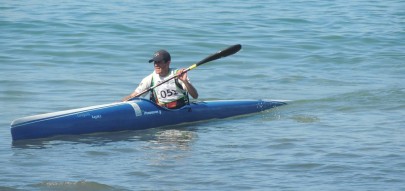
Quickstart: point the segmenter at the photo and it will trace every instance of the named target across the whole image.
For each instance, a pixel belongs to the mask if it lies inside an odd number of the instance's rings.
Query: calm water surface
[[[0,190],[405,190],[405,74],[405,3],[399,0],[377,1],[257,1],[195,1],[179,0],[165,3],[159,1],[123,2],[75,1],[71,2],[45,1],[3,1],[0,6],[0,162]],[[131,92],[143,77],[152,72],[152,66],[146,62],[155,50],[164,48],[171,51],[173,67],[187,67],[213,53],[236,43],[243,44],[243,50],[232,56],[201,66],[188,74],[199,91],[201,100],[238,99],[275,99],[292,100],[288,106],[249,116],[147,130],[65,137],[17,142],[11,142],[10,124],[13,119],[31,115],[115,102]]]

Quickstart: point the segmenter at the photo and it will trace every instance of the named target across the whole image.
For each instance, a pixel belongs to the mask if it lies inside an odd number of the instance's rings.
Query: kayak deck
[[[163,108],[148,100],[140,98],[138,98],[131,101],[107,104],[55,112],[25,117],[14,120],[11,124],[11,132],[13,140],[32,139],[49,137],[57,135],[74,135],[101,132],[106,132],[130,130],[139,130],[158,127],[206,120],[218,118],[224,118],[241,115],[259,112],[287,104],[282,101],[244,100],[227,100],[194,102],[179,109],[174,110]]]

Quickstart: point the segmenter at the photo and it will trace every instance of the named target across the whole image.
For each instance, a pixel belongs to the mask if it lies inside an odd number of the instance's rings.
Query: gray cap
[[[152,58],[152,59],[149,60],[149,63],[156,61],[160,61],[164,60],[166,62],[171,60],[171,56],[170,55],[167,51],[162,49],[163,50],[160,50],[154,53],[154,54]]]

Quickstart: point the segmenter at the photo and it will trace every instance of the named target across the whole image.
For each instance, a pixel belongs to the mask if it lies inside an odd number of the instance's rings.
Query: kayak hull
[[[219,101],[208,101],[191,103],[179,109],[171,110],[163,108],[148,100],[139,98],[129,101],[95,106],[44,114],[25,117],[14,120],[11,124],[11,134],[14,141],[18,140],[44,138],[59,135],[74,135],[101,132],[106,132],[130,130],[139,130],[177,124],[220,118],[224,118],[241,115],[259,112],[286,104],[285,102],[279,101],[245,100]]]

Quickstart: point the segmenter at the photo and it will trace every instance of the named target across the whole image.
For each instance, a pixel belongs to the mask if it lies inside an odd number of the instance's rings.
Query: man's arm
[[[123,103],[125,101],[127,101],[133,98],[138,96],[139,93],[142,92],[147,89],[151,86],[151,81],[152,75],[148,75],[150,76],[145,77],[138,86],[131,94],[127,96],[122,99]],[[147,94],[144,94],[140,96],[144,96]]]
[[[120,101],[124,102],[130,100],[132,98],[136,97],[137,95],[137,94],[135,91],[129,95],[125,97]]]

